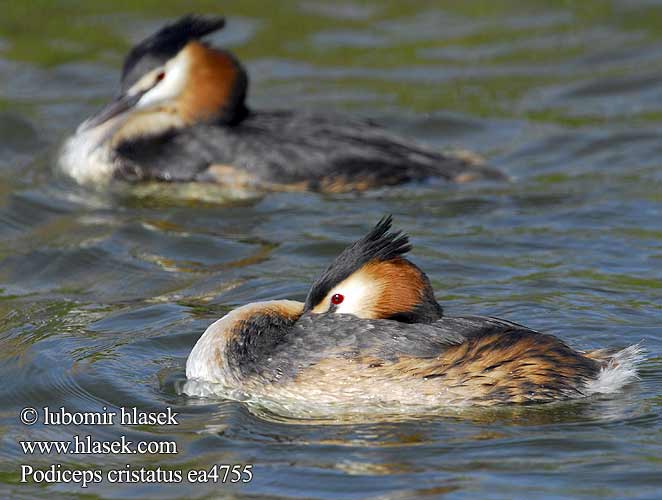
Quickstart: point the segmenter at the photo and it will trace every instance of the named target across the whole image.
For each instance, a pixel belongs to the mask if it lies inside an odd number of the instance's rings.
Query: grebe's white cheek
[[[340,314],[356,314],[356,312],[359,308],[359,304],[357,303],[356,298],[351,296],[346,293],[339,292],[345,297],[342,303],[336,306],[335,313]]]
[[[137,109],[143,109],[161,104],[176,99],[184,89],[187,82],[189,70],[189,59],[183,55],[179,55],[167,64],[163,71],[165,75],[162,80],[158,83],[150,90],[143,95],[136,105]]]
[[[349,278],[342,286],[331,292],[330,297],[337,293],[344,297],[343,302],[337,305],[335,312],[339,314],[350,314],[361,317],[367,313],[368,300],[372,293],[371,289],[361,280]]]

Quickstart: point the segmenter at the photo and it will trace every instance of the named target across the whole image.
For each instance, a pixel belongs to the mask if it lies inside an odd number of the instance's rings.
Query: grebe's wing
[[[304,367],[330,357],[348,358],[357,357],[377,357],[389,360],[394,360],[402,356],[430,357],[435,356],[449,347],[463,343],[467,338],[449,328],[440,328],[435,324],[409,324],[388,320],[363,319],[347,314],[325,314],[317,315],[305,314],[297,321],[281,344],[271,353],[271,359],[288,366],[296,372],[298,367]]]
[[[516,333],[515,337],[541,334],[515,323],[495,318],[474,316],[464,317],[445,317],[431,324],[408,324],[390,320],[372,319],[362,319],[352,315],[336,314],[311,315],[306,313],[294,325],[283,340],[270,355],[271,361],[293,375],[300,369],[331,357],[344,358],[372,358],[393,362],[403,357],[434,358],[442,354],[451,347],[460,345],[474,338],[503,334]]]
[[[487,334],[515,332],[534,334],[538,334],[539,332],[517,323],[495,317],[475,316],[459,316],[455,317],[449,316],[445,316],[433,324],[434,326],[442,331],[451,331],[466,338],[470,338]]]
[[[368,363],[395,363],[402,359],[412,358],[433,360],[443,355],[447,350],[465,343],[473,338],[504,334],[504,338],[512,338],[537,333],[510,322],[484,317],[446,317],[432,324],[409,324],[391,320],[373,319],[363,319],[347,314],[305,314],[292,324],[279,326],[275,330],[262,322],[260,315],[252,317],[246,325],[251,326],[250,330],[260,333],[249,342],[229,342],[225,350],[229,365],[245,376],[256,376],[273,382],[295,378],[309,367],[333,359]],[[507,334],[512,332],[517,334],[513,336]]]

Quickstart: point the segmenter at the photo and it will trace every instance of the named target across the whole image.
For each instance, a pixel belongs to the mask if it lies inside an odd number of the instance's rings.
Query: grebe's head
[[[440,319],[443,313],[441,306],[437,303],[428,277],[415,265],[403,256],[412,249],[407,236],[398,231],[390,232],[392,219],[389,215],[380,221],[368,234],[345,249],[320,276],[312,286],[305,303],[305,312],[351,314],[361,318],[372,319],[390,319],[410,323],[428,323]]]
[[[132,48],[124,61],[119,95],[96,115],[84,122],[79,128],[79,133],[98,128],[112,127],[112,133],[117,133],[119,139],[151,134],[174,128],[201,122],[234,123],[242,119],[246,114],[245,101],[247,86],[247,74],[237,59],[228,52],[213,48],[201,42],[201,38],[224,27],[225,19],[218,17],[186,16],[171,24],[164,27]]]

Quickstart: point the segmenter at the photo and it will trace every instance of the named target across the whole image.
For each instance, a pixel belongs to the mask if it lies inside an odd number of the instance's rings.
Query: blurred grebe
[[[434,178],[459,182],[477,179],[506,179],[502,173],[484,165],[470,154],[443,154],[388,132],[368,121],[345,118],[332,114],[299,110],[261,111],[249,109],[246,104],[248,76],[242,64],[229,52],[203,43],[200,39],[224,26],[224,18],[187,16],[163,28],[131,49],[124,62],[119,93],[115,99],[97,114],[81,124],[75,134],[67,140],[62,150],[59,162],[61,169],[80,183],[103,184],[115,178],[127,181],[212,182],[239,189],[276,190],[310,190],[332,192],[360,190]]]

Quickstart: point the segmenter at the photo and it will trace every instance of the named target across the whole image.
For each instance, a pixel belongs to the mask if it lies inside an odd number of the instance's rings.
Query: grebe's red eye
[[[337,305],[338,305],[343,302],[344,298],[345,297],[341,294],[334,294],[331,299],[332,304]]]
[[[157,83],[164,79],[165,75],[165,72],[162,71],[157,74],[155,81]]]

